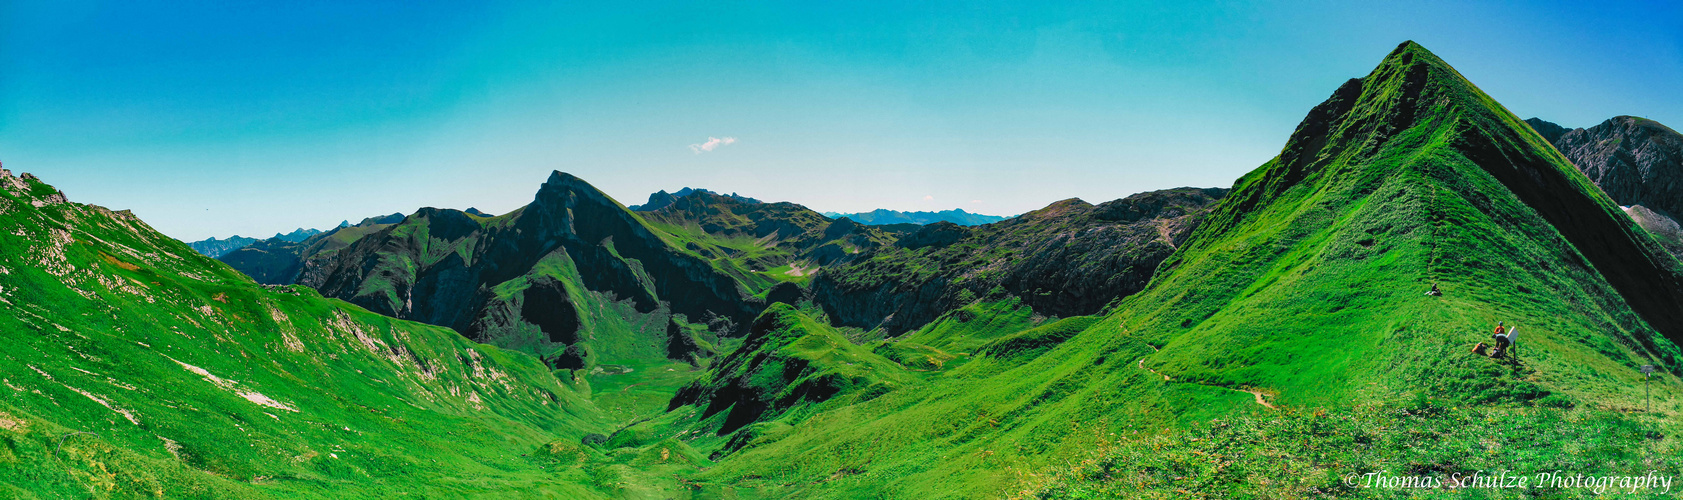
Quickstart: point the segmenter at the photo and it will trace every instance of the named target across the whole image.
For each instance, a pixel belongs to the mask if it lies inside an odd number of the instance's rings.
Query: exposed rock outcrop
[[[1587,129],[1576,129],[1561,135],[1555,143],[1556,148],[1617,203],[1623,206],[1639,205],[1674,217],[1683,213],[1683,135],[1655,121],[1629,116],[1619,116]]]
[[[868,328],[883,327],[892,334],[914,329],[975,299],[1001,293],[1017,296],[1040,314],[1062,316],[1096,313],[1112,300],[1140,291],[1150,280],[1158,266],[1199,223],[1204,213],[1227,193],[1223,188],[1181,188],[1140,194],[1094,206],[1078,199],[1066,200],[1003,222],[971,227],[944,222],[927,225],[890,246],[870,251],[845,265],[825,269],[812,283],[814,299],[840,325]]]
[[[675,247],[631,212],[584,181],[555,171],[529,204],[505,217],[485,218],[450,209],[425,208],[338,251],[311,259],[302,271],[298,282],[380,313],[450,327],[476,340],[545,355],[555,367],[571,367],[588,360],[590,352],[610,352],[600,348],[563,350],[569,347],[603,340],[595,325],[605,314],[648,327],[642,335],[665,337],[666,315],[677,314],[727,335],[744,327],[765,306],[732,277],[718,271],[707,260]]]

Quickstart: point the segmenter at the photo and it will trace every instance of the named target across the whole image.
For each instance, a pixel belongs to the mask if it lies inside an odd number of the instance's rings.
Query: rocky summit
[[[1683,135],[1656,121],[1632,116],[1617,116],[1593,127],[1568,130],[1545,121],[1533,119],[1529,122],[1549,139],[1559,151],[1615,202],[1624,207],[1639,224],[1657,237],[1676,255],[1683,255],[1683,238],[1678,237],[1678,214],[1683,213]]]

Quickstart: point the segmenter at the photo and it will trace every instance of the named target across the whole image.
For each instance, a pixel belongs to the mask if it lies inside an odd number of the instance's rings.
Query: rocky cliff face
[[[1629,116],[1619,116],[1587,129],[1567,129],[1536,118],[1526,121],[1620,206],[1624,207],[1633,220],[1660,240],[1672,255],[1683,258],[1683,239],[1677,235],[1678,216],[1683,213],[1683,135],[1655,121]]]
[[[928,225],[891,246],[879,248],[843,266],[826,269],[812,283],[815,300],[838,324],[866,328],[883,327],[893,334],[914,329],[944,313],[976,299],[1002,293],[1017,296],[1040,314],[1065,316],[1095,313],[1112,300],[1137,292],[1149,282],[1158,266],[1199,223],[1205,211],[1227,193],[1223,188],[1184,188],[1139,194],[1095,206],[1072,198],[1006,221],[968,228],[945,222]]]
[[[1671,216],[1683,214],[1683,135],[1655,121],[1629,116],[1619,116],[1587,129],[1577,129],[1563,134],[1555,142],[1556,148],[1617,203],[1623,206],[1640,205]]]
[[[670,245],[667,240],[614,200],[578,178],[555,171],[528,206],[496,218],[483,218],[455,210],[426,208],[331,255],[309,261],[298,280],[323,292],[387,315],[450,327],[476,340],[544,355],[552,362],[580,368],[590,353],[632,356],[628,351],[669,342],[670,321],[711,325],[713,331],[729,334],[746,325],[764,305],[731,277],[716,270],[709,261]]]

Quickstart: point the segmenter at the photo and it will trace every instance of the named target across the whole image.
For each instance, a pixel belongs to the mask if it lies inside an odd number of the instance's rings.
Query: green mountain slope
[[[1158,282],[1126,311],[1148,340],[1164,349],[1150,358],[1173,375],[1225,385],[1267,388],[1289,403],[1322,404],[1356,396],[1358,387],[1382,396],[1438,388],[1486,399],[1535,398],[1552,391],[1587,397],[1613,388],[1576,382],[1630,376],[1637,365],[1656,360],[1675,372],[1677,315],[1683,305],[1676,291],[1676,262],[1532,130],[1423,48],[1411,43],[1401,47],[1367,78],[1350,81],[1306,118],[1280,157],[1239,180],[1234,192],[1166,266]],[[1521,327],[1529,348],[1524,367],[1499,378],[1487,362],[1461,354],[1499,319]],[[1441,282],[1446,296],[1432,299],[1420,294],[1431,282]]]
[[[673,200],[661,208],[639,212],[646,222],[684,244],[684,248],[707,259],[730,264],[719,266],[728,269],[744,269],[749,272],[735,274],[750,289],[761,291],[783,282],[806,283],[821,269],[852,260],[863,252],[891,244],[898,236],[844,219],[832,220],[803,206],[787,202],[769,203],[752,202],[702,191],[696,191]]]
[[[556,379],[535,357],[471,343],[449,329],[386,318],[336,300],[323,299],[307,287],[265,287],[157,232],[128,213],[67,202],[60,193],[30,176],[0,174],[0,389],[0,496],[11,498],[365,498],[403,496],[454,497],[520,491],[534,496],[593,497],[605,494],[582,486],[593,482],[583,468],[556,469],[524,456],[553,441],[572,442],[609,424],[592,406]]]
[[[1674,324],[1663,309],[1675,263],[1535,133],[1424,48],[1405,42],[1367,77],[1347,83],[1306,118],[1280,156],[1247,175],[1161,267],[1150,285],[1103,316],[1039,320],[1013,300],[976,302],[945,315],[894,344],[950,354],[924,381],[792,419],[785,412],[739,428],[730,441],[747,442],[697,478],[811,498],[877,496],[925,498],[1129,494],[1169,497],[1198,493],[1242,497],[1362,496],[1375,494],[1340,484],[1343,474],[1379,471],[1395,474],[1504,468],[1533,471],[1590,463],[1616,470],[1679,470],[1677,345],[1665,335]],[[1468,352],[1499,319],[1520,328],[1517,362],[1504,362]],[[680,398],[665,433],[691,436],[701,414]],[[1653,414],[1643,414],[1640,366],[1650,362],[1669,371],[1654,382]],[[728,449],[703,432],[698,449]],[[1442,297],[1422,295],[1433,282],[1442,283]],[[633,429],[653,439],[661,429]],[[1191,445],[1216,436],[1221,443]]]
[[[685,247],[679,238],[648,225],[640,216],[576,177],[555,171],[527,206],[496,217],[481,217],[454,210],[423,208],[394,225],[378,230],[337,251],[307,261],[298,282],[379,313],[449,327],[473,340],[538,355],[553,368],[573,371],[569,377],[589,386],[595,402],[619,419],[662,410],[672,391],[693,379],[700,364],[723,350],[767,302],[746,284],[751,273],[725,258],[709,258]]]

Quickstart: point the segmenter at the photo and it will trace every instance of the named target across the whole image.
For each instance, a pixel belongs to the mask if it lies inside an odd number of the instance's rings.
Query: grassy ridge
[[[24,189],[0,189],[0,330],[0,380],[0,484],[24,498],[99,497],[378,497],[408,494],[452,496],[515,491],[560,497],[598,497],[583,469],[545,469],[525,456],[544,443],[572,439],[608,425],[592,405],[558,382],[536,358],[469,342],[448,329],[390,319],[318,295],[304,287],[264,287],[156,232],[128,214],[50,199],[55,190],[37,181],[12,179]]]
[[[1652,458],[1676,449],[1679,384],[1669,373],[1655,380],[1653,413],[1643,413],[1640,364],[1655,363],[1673,369],[1677,348],[1636,311],[1582,239],[1582,229],[1560,224],[1508,171],[1537,171],[1539,178],[1575,172],[1525,126],[1425,50],[1411,43],[1400,47],[1366,79],[1352,81],[1309,115],[1280,156],[1249,174],[1161,268],[1148,289],[1124,300],[1105,316],[1036,323],[1005,303],[977,303],[905,337],[956,355],[923,383],[810,416],[709,468],[700,479],[804,497],[857,497],[986,498],[1012,494],[1079,497],[1133,491],[1127,483],[1075,464],[1090,458],[1149,478],[1139,491],[1175,496],[1178,489],[1241,496],[1298,496],[1318,490],[1329,471],[1411,455],[1401,443],[1419,436],[1450,436],[1417,457],[1426,467],[1544,466],[1554,454],[1609,470],[1677,472],[1677,463]],[[1228,475],[1166,475],[1213,450],[1194,446],[1151,460],[1136,456],[1153,435],[1198,437],[1213,418],[1266,422],[1251,429],[1316,447],[1284,454],[1267,441],[1244,437],[1219,450],[1232,465]],[[1631,225],[1581,175],[1555,185],[1557,198],[1586,200],[1599,209],[1580,212],[1581,223],[1619,229]],[[1499,362],[1467,352],[1499,319],[1521,328],[1518,364]],[[1312,426],[1321,407],[1363,430],[1376,446],[1337,453],[1339,430]],[[1244,472],[1276,467],[1313,474],[1300,482],[1269,487]],[[1416,421],[1388,415],[1430,406],[1451,407],[1444,419]],[[1128,436],[1095,455],[1095,436]],[[1587,452],[1576,437],[1609,435]],[[1422,295],[1432,282],[1442,282],[1443,298]],[[1650,241],[1631,240],[1633,248],[1658,247]],[[1491,151],[1504,151],[1508,160],[1492,161]]]

